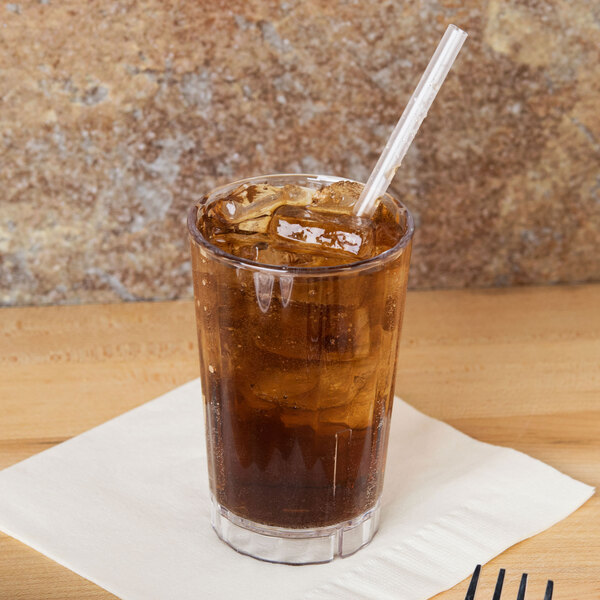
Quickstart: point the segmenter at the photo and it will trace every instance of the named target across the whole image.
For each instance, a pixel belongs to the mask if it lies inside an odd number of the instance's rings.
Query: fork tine
[[[481,568],[481,565],[477,565],[472,576],[468,590],[464,600],[474,600],[479,577]]]
[[[522,576],[520,584],[519,591],[517,596],[517,600],[525,600],[525,595],[527,580],[527,575],[525,572]]]
[[[494,593],[493,598],[492,600],[500,600],[503,584],[505,573],[505,569],[500,569],[499,572],[496,584]]]
[[[544,598],[544,600],[552,600],[553,592],[553,582],[552,580],[548,580]]]

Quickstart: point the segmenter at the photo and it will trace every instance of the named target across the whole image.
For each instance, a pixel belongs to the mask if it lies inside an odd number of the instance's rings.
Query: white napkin
[[[128,600],[298,599],[424,600],[452,586],[469,575],[477,563],[484,563],[510,546],[541,531],[567,516],[591,496],[594,490],[519,452],[479,442],[395,399],[380,530],[371,544],[352,556],[326,564],[296,567],[262,562],[236,553],[217,538],[210,526],[203,415],[199,380],[195,380],[115,419],[0,472],[0,526],[2,530],[118,596]]]

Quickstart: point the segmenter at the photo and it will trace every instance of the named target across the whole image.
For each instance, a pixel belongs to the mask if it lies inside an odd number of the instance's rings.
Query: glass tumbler
[[[325,175],[270,175],[233,182],[209,193],[188,215],[206,433],[209,479],[212,503],[212,524],[218,536],[238,551],[268,561],[295,564],[326,562],[337,556],[348,556],[369,542],[377,530],[394,391],[395,375],[414,227],[412,217],[404,205],[388,194],[381,199],[400,231],[396,245],[378,256],[339,266],[303,267],[262,264],[224,252],[202,236],[198,224],[208,206],[243,184],[296,185],[318,188],[343,179]]]

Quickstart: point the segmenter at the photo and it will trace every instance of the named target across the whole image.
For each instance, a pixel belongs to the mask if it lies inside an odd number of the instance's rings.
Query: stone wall
[[[471,34],[392,186],[415,213],[417,227],[410,285],[417,288],[509,285],[600,280],[600,4],[595,0],[366,2],[319,0],[126,1],[43,0],[0,5],[0,304],[13,305],[179,298],[191,295],[189,258],[184,220],[187,206],[215,185],[240,177],[273,172],[324,172],[365,180],[448,22],[454,22]]]

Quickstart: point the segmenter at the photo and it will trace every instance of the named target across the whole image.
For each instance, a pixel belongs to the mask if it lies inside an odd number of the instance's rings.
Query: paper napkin
[[[202,401],[199,380],[195,380],[104,424],[0,472],[0,529],[125,600],[285,599],[290,600],[424,600],[452,586],[469,575],[477,563],[484,563],[510,546],[545,529],[569,515],[592,495],[593,489],[520,452],[476,441],[443,423],[426,416],[397,398],[394,406],[380,529],[371,544],[352,556],[321,565],[291,566],[265,563],[235,552],[217,538],[209,523],[209,502]]]

